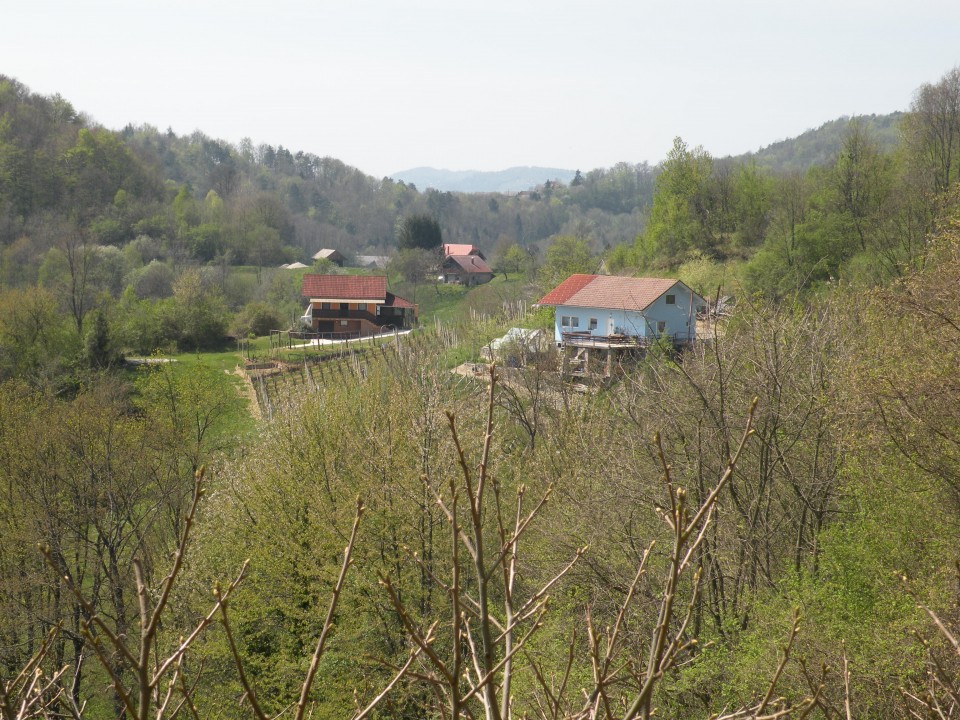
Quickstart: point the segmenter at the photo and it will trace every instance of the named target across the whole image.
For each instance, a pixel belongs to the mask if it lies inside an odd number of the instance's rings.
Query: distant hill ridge
[[[753,153],[735,156],[733,160],[745,160],[753,157],[759,165],[775,172],[804,171],[810,167],[832,163],[841,148],[850,123],[854,118],[846,116],[827,122],[815,129],[808,130],[798,136],[773,143]],[[855,116],[857,120],[861,121],[869,137],[885,152],[891,152],[899,143],[899,124],[904,112]]]
[[[575,170],[538,167],[514,167],[500,171],[457,171],[419,167],[392,174],[391,179],[414,185],[420,190],[431,188],[442,191],[459,192],[494,192],[507,193],[528,190],[541,185],[548,180],[558,180],[568,185],[575,175]],[[845,134],[852,118],[845,116],[826,122],[818,128],[808,130],[795,137],[778,141],[753,152],[731,157],[734,161],[743,161],[754,158],[759,165],[775,172],[803,171],[812,166],[831,163],[841,148]],[[871,137],[883,151],[890,151],[899,143],[898,125],[904,113],[894,112],[889,114],[857,116]]]
[[[499,171],[479,171],[473,170],[457,171],[420,167],[402,171],[392,174],[391,178],[408,184],[413,183],[420,191],[430,187],[440,191],[460,192],[499,192],[503,193],[525,191],[556,179],[568,185],[575,175],[575,170],[553,168],[518,166]]]

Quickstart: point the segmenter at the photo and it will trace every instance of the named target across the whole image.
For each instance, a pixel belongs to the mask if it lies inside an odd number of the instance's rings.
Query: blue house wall
[[[557,305],[555,309],[555,339],[558,344],[562,342],[562,333],[567,332],[586,333],[594,337],[603,337],[616,334],[644,338],[653,338],[663,334],[672,336],[679,340],[695,339],[695,323],[698,306],[703,305],[705,301],[679,282],[643,311],[606,308],[592,308]],[[657,331],[659,322],[666,323],[662,333]],[[669,305],[666,301],[668,295],[673,296],[675,302]],[[596,327],[591,328],[591,320],[595,320]],[[568,324],[564,325],[564,318],[568,318]]]

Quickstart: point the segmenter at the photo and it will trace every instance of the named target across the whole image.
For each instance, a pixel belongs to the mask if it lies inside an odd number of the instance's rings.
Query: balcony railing
[[[684,334],[676,334],[672,335],[664,334],[657,337],[652,336],[648,337],[618,334],[604,336],[598,335],[593,335],[588,332],[562,332],[562,337],[564,344],[577,347],[612,349],[620,349],[643,348],[651,346],[661,339],[665,339],[675,346],[682,346],[690,343],[695,339]]]
[[[408,317],[406,313],[401,312],[394,314],[376,314],[365,311],[359,311],[353,310],[344,312],[336,308],[330,309],[324,309],[314,308],[311,316],[312,320],[328,321],[351,320],[364,320],[378,326],[391,325],[403,325]]]

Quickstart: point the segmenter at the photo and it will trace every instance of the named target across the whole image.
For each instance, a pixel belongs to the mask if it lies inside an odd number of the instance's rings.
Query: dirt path
[[[262,420],[262,414],[257,395],[251,379],[245,371],[243,367],[238,365],[232,373],[239,376],[243,383],[243,389],[242,394],[249,399],[250,414],[258,421]]]

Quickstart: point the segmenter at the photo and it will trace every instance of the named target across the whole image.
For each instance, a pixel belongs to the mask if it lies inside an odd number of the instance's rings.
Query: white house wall
[[[696,306],[704,301],[682,284],[678,283],[658,299],[643,312],[601,308],[589,308],[558,305],[555,309],[555,341],[561,344],[563,332],[578,332],[600,337],[616,334],[640,337],[657,336],[657,324],[662,321],[667,323],[663,334],[672,335],[679,339],[691,339],[695,337]],[[578,327],[562,327],[563,316],[578,318]],[[590,318],[597,318],[597,328],[591,331],[589,325]],[[675,304],[666,304],[666,295],[675,295]]]
[[[665,333],[680,339],[691,339],[695,337],[696,306],[704,301],[683,285],[678,283],[647,308],[645,312],[651,327],[656,329],[658,322],[663,321],[667,323]],[[670,305],[666,303],[666,295],[675,295],[676,304]]]
[[[555,339],[557,343],[562,342],[562,332],[575,332],[588,333],[592,336],[603,337],[613,334],[621,334],[633,336],[644,337],[651,333],[643,313],[632,311],[598,308],[588,308],[565,306],[557,306],[555,313]],[[578,318],[578,327],[562,327],[562,320],[564,316]],[[592,332],[589,328],[589,322],[591,318],[597,319],[597,328]]]

